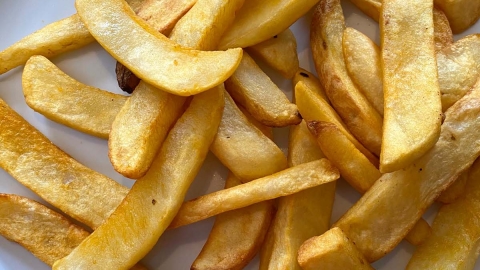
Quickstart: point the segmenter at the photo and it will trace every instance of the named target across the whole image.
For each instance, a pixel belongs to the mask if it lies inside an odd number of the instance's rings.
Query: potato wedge
[[[274,221],[269,230],[268,238],[263,246],[260,261],[260,269],[300,269],[297,260],[298,249],[303,242],[309,238],[323,233],[328,230],[330,224],[330,220],[335,194],[336,182],[333,182],[312,188],[287,196],[279,198],[278,203],[278,209],[276,213]],[[309,131],[304,121],[298,125],[291,127],[289,139],[289,166],[293,166],[320,159],[325,157],[317,145],[315,140]]]
[[[416,249],[406,269],[473,269],[479,253],[479,243],[480,231],[478,225],[480,218],[479,214],[480,210],[480,181],[480,160],[477,160],[471,168],[468,177],[468,182],[465,196],[451,204],[445,205],[441,207],[433,223],[432,230],[432,236],[423,244]]]
[[[338,228],[332,228],[320,236],[312,237],[303,243],[298,253],[298,261],[303,270],[310,270],[323,269],[327,270],[346,269],[373,269],[365,258],[350,239]]]
[[[457,34],[462,32],[474,24],[480,17],[480,1],[462,0],[435,0],[435,5],[444,11],[450,23],[453,33]]]
[[[78,15],[74,14],[68,18],[52,23],[37,31],[25,37],[21,40],[15,43],[6,49],[0,52],[0,75],[16,67],[24,64],[32,55],[42,55],[46,57],[53,57],[60,54],[80,48],[94,41],[94,39],[89,32],[80,19]]]
[[[76,248],[69,255],[54,263],[53,269],[70,269],[74,268],[93,269],[122,269],[130,267],[136,263],[147,254],[157,241],[175,215],[182,203],[188,188],[199,170],[208,151],[208,147],[213,139],[220,121],[223,109],[223,90],[221,86],[194,97],[188,108],[169,133],[150,169],[144,177],[137,180],[128,194],[112,215]]]
[[[384,173],[391,172],[405,168],[427,152],[438,140],[442,118],[442,111],[433,38],[433,2],[418,0],[384,0],[380,20],[381,45],[383,80],[385,107],[383,127],[382,150],[380,157],[380,171]],[[409,36],[409,42],[405,43],[404,36]]]
[[[51,143],[48,139],[8,106],[4,101],[0,99],[0,158],[0,166],[15,179],[48,202],[68,215],[94,229],[98,227],[114,210],[120,203],[129,190],[115,181],[82,165]]]
[[[184,203],[180,209],[177,215],[170,225],[170,229],[193,223],[216,215],[224,212],[248,206],[259,202],[293,194],[300,191],[313,187],[334,181],[339,177],[338,170],[326,159],[321,160],[299,165],[268,176],[251,181],[251,182],[202,196]]]
[[[300,1],[290,0],[265,0],[263,1],[247,1],[237,14],[234,22],[228,31],[224,35],[221,40],[219,46],[220,50],[239,47],[244,48],[249,47],[264,41],[280,33],[288,28],[298,19],[310,10],[319,0],[304,0]]]
[[[37,202],[27,198],[10,194],[0,194],[0,225],[0,234],[9,240],[16,242],[21,245],[42,261],[50,266],[57,260],[62,258],[67,255],[87,237],[90,233],[58,213]],[[130,269],[135,270],[147,269],[143,266],[139,263]]]
[[[286,29],[286,30],[265,41],[250,47],[246,49],[250,54],[256,58],[261,60],[278,72],[285,78],[290,79],[293,77],[299,68],[299,61],[297,53],[297,46],[296,39],[293,33],[290,29]]]
[[[412,165],[402,170],[383,175],[362,197],[334,226],[340,227],[355,244],[370,262],[377,260],[393,249],[421,217],[423,213],[444,190],[455,181],[458,176],[473,163],[480,153],[480,148],[478,130],[480,126],[480,86],[478,82],[473,89],[446,112],[446,117],[442,127],[440,139],[434,147]]]
[[[305,83],[308,88],[314,91],[315,91],[316,94],[320,95],[323,100],[324,100],[329,104],[330,104],[329,100],[326,94],[324,89],[319,80],[314,74],[302,68],[299,68],[292,80],[292,84],[294,89],[299,82],[301,82]],[[295,102],[295,95],[293,95],[293,98]],[[340,119],[340,116],[336,118]]]
[[[64,73],[45,57],[41,56],[32,56],[26,63],[22,76],[22,87],[26,102],[28,106],[52,120],[72,128],[91,135],[106,139],[109,135],[113,120],[127,100],[127,97],[109,92],[85,85],[75,80]]]
[[[438,196],[437,201],[442,203],[445,204],[449,204],[454,202],[458,199],[465,196],[469,172],[469,170],[465,170],[455,181],[455,182],[450,185],[447,189],[443,191],[439,197]]]
[[[246,108],[251,115],[260,122],[265,125],[275,127],[282,127],[290,125],[295,125],[300,123],[301,119],[296,105],[290,102],[286,96],[260,68],[248,54],[244,52],[242,60],[239,66],[232,76],[225,82],[225,87],[234,100]]]
[[[135,15],[125,2],[121,0],[109,0],[98,2],[94,0],[76,0],[76,7],[78,14],[94,38],[116,59],[141,79],[157,88],[173,94],[184,96],[194,95],[218,85],[231,76],[239,64],[242,56],[242,49],[234,49],[226,51],[208,52],[202,52],[183,48],[156,31]]]
[[[343,32],[346,27],[340,0],[320,0],[314,12],[310,32],[310,42],[314,61],[317,72],[332,105],[340,116],[352,134],[370,151],[377,156],[380,155],[382,136],[382,123],[383,119],[352,81],[346,69],[342,46],[342,40]]]
[[[123,106],[113,122],[108,142],[109,150],[109,158],[115,170],[126,177],[133,179],[137,179],[143,177],[150,167],[161,145],[165,139],[170,129],[183,111],[183,107],[186,99],[160,90],[142,81],[141,81],[132,95]]]

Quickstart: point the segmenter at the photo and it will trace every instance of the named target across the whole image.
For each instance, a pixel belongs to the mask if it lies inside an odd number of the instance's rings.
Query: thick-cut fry
[[[181,18],[193,7],[197,0],[143,0],[136,10],[130,3],[129,3],[132,8],[138,16],[144,20],[149,25],[159,32],[166,35],[170,33],[170,32],[178,21]]]
[[[264,41],[280,33],[285,30],[298,19],[310,10],[319,0],[304,0],[300,1],[292,0],[264,0],[262,1],[246,1],[244,5],[239,11],[234,22],[230,28],[221,39],[219,47],[221,49],[240,47],[242,48],[249,47]]]
[[[321,160],[299,165],[265,177],[228,189],[215,192],[184,203],[180,209],[177,215],[170,225],[170,229],[193,223],[224,212],[248,206],[263,201],[285,196],[313,187],[334,181],[339,178],[338,170],[326,159]]]
[[[327,270],[348,269],[363,269],[368,270],[373,269],[362,254],[356,247],[354,243],[338,228],[333,228],[320,236],[314,237],[306,241],[300,248],[298,255],[298,261],[303,270],[312,270],[323,269]]]
[[[113,120],[127,100],[127,97],[84,85],[65,74],[46,58],[42,56],[32,56],[26,64],[22,76],[22,87],[26,102],[28,106],[52,120],[88,134],[102,138],[108,138],[111,128]]]
[[[357,246],[369,261],[374,261],[382,257],[394,248],[420,218],[429,205],[466,169],[471,165],[480,153],[480,139],[478,131],[480,127],[480,84],[476,83],[475,88],[455,104],[447,111],[445,120],[442,126],[440,139],[432,149],[410,166],[402,170],[383,175],[365,194],[334,226],[340,227]]]
[[[46,57],[53,57],[62,53],[74,50],[82,47],[94,41],[94,39],[76,14],[62,20],[52,23],[20,40],[0,53],[0,75],[18,66],[24,64],[32,55],[42,55]]]
[[[319,80],[314,74],[302,68],[299,68],[292,80],[292,84],[294,89],[298,83],[301,82],[305,83],[307,87],[316,93],[316,94],[320,95],[322,99],[326,101],[329,105],[330,104],[329,100],[326,94],[324,89]],[[295,100],[295,94],[294,96],[294,102]],[[340,119],[340,116],[336,118]]]
[[[468,177],[468,182],[465,196],[452,204],[442,206],[439,211],[433,223],[432,230],[432,236],[423,244],[417,248],[410,261],[407,267],[408,270],[419,269],[473,269],[479,253],[479,244],[480,230],[478,225],[480,221],[480,161],[478,158],[471,168]]]
[[[391,172],[405,168],[428,151],[436,142],[439,136],[442,117],[442,111],[433,38],[433,2],[420,0],[384,0],[379,24],[381,35],[383,83],[385,106],[382,145],[382,151],[380,157],[380,172]],[[406,43],[405,36],[409,37]]]
[[[480,17],[480,1],[472,0],[434,0],[435,4],[444,11],[450,23],[453,33],[459,34],[458,33],[462,32],[474,24]]]
[[[258,44],[247,48],[247,51],[255,57],[262,60],[271,67],[279,72],[284,77],[288,79],[293,77],[299,68],[299,62],[297,52],[297,46],[296,39],[293,33],[289,28],[274,37]]]
[[[281,168],[287,168],[287,161],[283,153],[274,142],[273,142],[251,123],[248,120],[237,107],[229,95],[225,92],[225,105],[221,123],[213,143],[212,142],[211,150],[220,161],[243,182],[262,177],[276,172]]]
[[[173,218],[183,202],[186,193],[202,164],[221,119],[223,103],[223,91],[221,86],[194,97],[189,107],[169,133],[150,169],[144,177],[137,180],[128,194],[112,215],[71,253],[62,259],[54,262],[53,269],[122,269],[130,267],[140,260],[152,248]]]
[[[0,194],[0,234],[11,241],[16,242],[21,245],[42,261],[50,266],[57,260],[66,256],[87,237],[90,233],[79,226],[72,223],[67,218],[37,202],[24,197],[8,194]],[[147,269],[143,266],[138,264],[130,269],[135,270]]]
[[[121,0],[108,0],[99,2],[94,0],[76,0],[76,6],[78,14],[92,35],[111,55],[140,78],[146,82],[162,90],[175,94],[185,96],[196,94],[218,85],[231,76],[240,62],[242,55],[242,49],[234,49],[226,51],[206,52],[191,50],[181,47],[156,31],[135,15],[125,2]]]
[[[92,228],[98,227],[114,210],[120,203],[129,190],[111,179],[82,165],[54,145],[43,135],[8,106],[4,101],[0,99],[0,158],[0,167],[22,184],[36,193],[45,200],[68,215]]]
[[[135,91],[122,108],[115,118],[113,122],[108,142],[109,150],[109,158],[115,170],[128,178],[137,179],[144,176],[152,163],[160,147],[172,126],[182,113],[185,98],[174,95],[155,88],[143,81],[137,86]]]
[[[346,69],[342,46],[342,40],[343,32],[346,27],[340,0],[321,0],[314,11],[310,32],[310,41],[314,61],[317,72],[324,87],[331,103],[341,117],[351,133],[369,150],[378,156],[380,153],[382,137],[382,118],[352,81]]]
[[[268,238],[263,246],[260,261],[260,269],[300,269],[297,260],[298,249],[303,242],[309,238],[323,233],[329,228],[331,215],[335,194],[335,190],[336,182],[326,184],[305,190],[292,195],[279,198],[278,209],[273,222],[269,230]],[[298,125],[291,127],[289,141],[289,166],[295,166],[304,163],[324,158],[324,156],[317,145],[315,140],[309,131],[304,121]]]
[[[235,72],[225,83],[226,88],[234,100],[244,106],[251,115],[260,122],[265,125],[275,127],[281,127],[300,123],[301,119],[296,105],[290,102],[285,95],[260,68],[248,54],[244,53],[241,63]]]
[[[439,197],[438,196],[437,201],[445,204],[449,204],[454,202],[465,195],[467,182],[468,180],[469,170],[465,170],[455,181],[455,182],[450,185],[447,189],[443,191]]]
[[[357,30],[349,27],[345,29],[343,36],[343,51],[348,73],[353,81],[381,116],[383,116],[384,111],[383,78],[380,62],[380,49],[372,40]]]
[[[297,105],[304,119],[308,121],[323,121],[335,124],[355,146],[358,149],[364,154],[373,165],[378,166],[378,159],[359,142],[354,138],[346,128],[343,122],[335,111],[326,100],[323,99],[318,93],[320,88],[312,85],[315,88],[311,88],[301,80],[295,87],[295,97]]]

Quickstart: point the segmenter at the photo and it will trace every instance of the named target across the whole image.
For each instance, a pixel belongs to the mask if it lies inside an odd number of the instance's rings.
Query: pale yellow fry
[[[422,157],[409,167],[395,172],[383,175],[365,194],[335,225],[341,228],[363,253],[369,261],[374,261],[382,257],[394,248],[421,217],[424,212],[440,194],[446,188],[466,169],[471,165],[480,153],[480,140],[478,130],[480,126],[480,84],[476,84],[475,88],[449,109],[442,127],[440,138],[436,145]]]
[[[340,0],[320,0],[314,12],[310,32],[310,41],[314,61],[317,72],[324,87],[331,103],[350,131],[369,151],[378,156],[380,152],[382,141],[382,123],[383,119],[380,115],[355,85],[348,74],[345,63],[342,46],[342,40],[343,32],[346,27]]]
[[[297,46],[296,39],[293,33],[290,29],[288,29],[263,42],[247,48],[247,51],[255,57],[262,60],[271,67],[279,72],[284,78],[290,79],[293,77],[299,68],[299,62],[297,52]]]
[[[362,92],[375,109],[383,116],[384,111],[383,78],[380,62],[380,49],[372,40],[357,30],[349,27],[345,29],[343,36],[343,51],[347,70],[352,80]]]
[[[46,57],[53,57],[65,52],[71,51],[82,47],[94,41],[94,39],[78,16],[75,14],[68,18],[52,23],[20,40],[1,52],[0,53],[0,75],[12,69],[25,63],[32,55],[42,55]]]
[[[435,5],[444,11],[450,23],[453,33],[457,34],[465,30],[474,24],[480,17],[480,2],[473,0],[435,0]]]
[[[76,0],[76,7],[78,14],[92,35],[111,55],[140,78],[146,82],[162,90],[178,95],[187,96],[199,93],[220,84],[226,79],[231,76],[240,62],[242,54],[242,49],[234,49],[226,51],[206,52],[185,49],[156,31],[135,15],[129,6],[123,0],[107,0],[103,1],[89,0]]]
[[[303,270],[310,270],[323,269],[328,270],[347,269],[366,270],[373,269],[352,241],[338,228],[333,228],[320,236],[314,237],[306,241],[300,248],[298,256],[298,261]]]
[[[138,7],[134,7],[131,2],[129,4],[138,16],[160,33],[168,34],[173,28],[180,18],[181,18],[193,7],[197,0],[142,0]]]
[[[209,194],[184,203],[180,209],[177,215],[170,225],[170,229],[193,223],[224,212],[248,206],[259,202],[293,194],[306,189],[316,186],[334,181],[339,177],[338,170],[326,159],[321,160],[299,165],[265,177],[254,180],[248,183]]]
[[[332,182],[316,187],[312,188],[287,196],[279,198],[278,209],[276,213],[274,221],[269,230],[268,239],[263,246],[260,261],[260,269],[300,269],[297,260],[298,249],[303,242],[309,238],[323,233],[328,230],[330,224],[330,220],[335,194],[336,182]],[[298,125],[291,127],[289,139],[289,166],[293,166],[320,159],[325,157],[317,145],[315,140],[309,131],[304,121]]]
[[[183,106],[185,102],[185,98],[167,93],[141,81],[130,98],[127,101],[115,118],[113,122],[108,142],[109,150],[109,158],[115,170],[128,178],[137,179],[145,175],[153,161],[161,145],[165,139],[170,129],[183,111]]]
[[[286,96],[270,78],[266,75],[249,55],[245,52],[239,66],[235,72],[225,83],[225,87],[234,100],[246,108],[251,115],[260,122],[265,125],[275,127],[281,127],[300,123],[301,119],[296,105],[290,102]]]
[[[144,177],[137,180],[128,194],[112,215],[71,253],[62,259],[54,263],[53,269],[124,269],[132,266],[147,254],[157,241],[177,212],[191,183],[195,177],[203,162],[221,119],[223,103],[223,91],[221,86],[194,97],[189,107],[170,132],[162,146],[150,169]]]
[[[75,80],[64,73],[46,58],[42,56],[32,56],[26,64],[22,76],[22,87],[26,102],[28,106],[52,120],[85,133],[102,138],[108,138],[111,129],[112,123],[115,117],[127,100],[127,97],[109,92],[85,85]]]
[[[243,182],[262,177],[276,172],[280,169],[286,168],[287,164],[286,158],[278,146],[267,137],[247,119],[237,107],[229,95],[225,92],[225,105],[221,123],[214,141],[211,146],[211,150],[220,161]]]
[[[416,249],[407,267],[408,270],[419,269],[473,269],[479,254],[479,244],[480,230],[479,228],[480,218],[479,214],[480,210],[480,160],[477,160],[471,168],[469,173],[466,193],[464,197],[450,204],[441,207],[433,223],[432,230],[432,236],[423,244]]]
[[[33,200],[15,195],[9,194],[0,194],[0,234],[4,237],[21,245],[38,258],[45,263],[50,266],[57,260],[62,258],[67,255],[87,237],[91,233],[76,225],[60,214]],[[143,265],[138,264],[130,268],[138,270],[147,269]]]
[[[220,42],[219,48],[223,49],[239,47],[243,48],[255,45],[268,39],[280,33],[285,30],[298,19],[308,12],[319,0],[305,0],[301,1],[291,0],[264,0],[262,1],[246,1],[242,8],[238,12],[235,20],[229,30],[225,33]]]
[[[216,49],[221,37],[226,29],[231,25],[236,17],[235,14],[241,7],[245,0],[197,0],[197,2],[189,12],[179,20],[179,25],[174,28],[170,36],[170,38],[183,46],[200,50],[212,50]],[[207,25],[212,27],[203,27]]]
[[[111,179],[82,165],[51,143],[48,139],[8,106],[4,101],[0,99],[0,158],[0,167],[22,184],[36,193],[45,200],[68,215],[92,228],[98,227],[114,210],[120,203],[129,190]]]
[[[306,86],[317,94],[321,96],[328,104],[330,104],[329,100],[322,85],[317,77],[312,73],[302,68],[299,68],[292,80],[292,84],[294,88],[300,82],[302,82],[306,84]],[[293,98],[295,102],[295,94]],[[340,119],[340,117],[337,118]]]
[[[391,172],[405,168],[427,152],[436,142],[439,136],[442,117],[442,111],[433,38],[433,1],[413,0],[384,0],[379,24],[381,36],[383,83],[385,105],[382,144],[382,151],[380,157],[380,171],[384,173]],[[408,36],[408,42],[405,42],[404,36]]]
[[[437,201],[445,204],[449,204],[454,202],[460,198],[465,196],[469,172],[469,170],[465,170],[447,189],[443,191],[439,197],[438,196]]]

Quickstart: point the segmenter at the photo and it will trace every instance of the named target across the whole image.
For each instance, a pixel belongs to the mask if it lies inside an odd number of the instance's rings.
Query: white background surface
[[[106,141],[73,130],[53,122],[34,112],[25,103],[21,87],[21,73],[23,67],[20,67],[0,76],[0,97],[63,150],[83,164],[108,176],[129,187],[134,183],[116,173],[111,166],[107,154],[108,150]],[[4,49],[20,39],[52,22],[66,17],[75,13],[74,0],[0,0],[0,50]],[[188,269],[200,251],[215,220],[212,218],[207,220],[171,231],[167,231],[147,257],[141,261],[151,269]],[[115,62],[96,42],[84,48],[52,59],[62,70],[80,82],[113,92],[122,93],[117,85],[114,72]],[[222,188],[226,174],[226,170],[213,155],[210,154],[187,195],[187,200]],[[0,269],[50,269],[20,246],[0,237]],[[315,71],[309,48],[309,20],[307,15],[291,27],[297,37],[300,66],[311,71]],[[362,31],[378,43],[378,24],[364,15],[345,0],[343,4],[347,25]],[[373,264],[376,269],[404,269],[414,248],[404,240],[395,250],[384,258]],[[360,196],[342,180],[337,186],[337,194],[332,218],[332,222],[337,220]],[[44,202],[37,196],[22,186],[0,168],[0,192],[18,194]],[[290,97],[292,92],[291,81],[282,79],[262,64],[261,66]],[[286,152],[288,128],[275,130],[276,143]],[[438,206],[434,205],[424,217],[431,222]],[[480,32],[480,23],[473,27],[461,35]],[[258,258],[257,258],[245,269],[258,269]],[[475,269],[480,269],[478,264]]]

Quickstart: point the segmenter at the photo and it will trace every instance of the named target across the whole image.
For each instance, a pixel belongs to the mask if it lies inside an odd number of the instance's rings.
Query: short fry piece
[[[170,225],[170,229],[193,223],[224,212],[248,206],[263,201],[285,196],[316,186],[334,181],[339,177],[338,170],[326,159],[321,160],[299,165],[265,177],[228,189],[215,192],[184,203],[180,209],[177,215]]]
[[[338,228],[333,228],[320,236],[314,237],[306,241],[300,248],[298,256],[298,261],[303,270],[310,270],[323,269],[327,270],[348,269],[358,269],[373,270],[373,269],[365,258],[348,237]]]
[[[465,170],[471,165],[480,154],[480,135],[477,131],[480,127],[480,84],[476,84],[475,88],[455,104],[446,113],[446,117],[442,127],[440,138],[436,145],[413,164],[405,169],[383,175],[363,196],[335,225],[341,228],[356,245],[370,262],[379,259],[395,247],[421,217],[426,208]]]
[[[313,91],[315,91],[316,94],[320,95],[323,100],[324,100],[329,104],[330,104],[329,100],[322,85],[317,77],[312,73],[302,68],[299,68],[292,80],[292,84],[294,88],[295,88],[298,83],[301,82],[305,83],[307,87]],[[294,96],[294,101],[295,99],[295,94]],[[340,117],[337,118],[340,119]]]
[[[112,215],[71,253],[62,259],[54,262],[53,269],[70,269],[74,268],[91,269],[124,269],[132,266],[145,256],[157,241],[175,215],[182,203],[186,192],[201,166],[220,122],[223,104],[223,91],[221,86],[194,97],[189,107],[171,130],[150,169],[144,177],[137,180],[128,194]]]
[[[464,0],[435,0],[435,5],[439,7],[444,11],[450,23],[453,33],[457,34],[462,32],[474,24],[480,17],[480,1]]]
[[[153,29],[135,15],[128,5],[123,0],[108,0],[99,2],[94,0],[76,0],[76,6],[78,14],[92,35],[111,55],[140,78],[155,87],[170,93],[183,96],[193,95],[217,86],[231,76],[240,62],[242,55],[242,49],[235,49],[224,51],[209,52],[190,50],[181,47]]]
[[[279,71],[282,76],[288,79],[293,77],[299,68],[299,62],[297,52],[297,46],[296,39],[293,33],[289,28],[279,34],[265,41],[253,46],[247,48],[247,51],[255,57],[263,61],[275,70]]]
[[[380,157],[380,171],[385,173],[402,169],[411,164],[429,150],[436,142],[439,136],[442,117],[441,103],[433,38],[433,1],[411,0],[384,0],[379,24],[381,35],[383,82],[385,105],[382,144],[382,151]],[[408,36],[409,42],[405,43],[404,36]]]
[[[265,125],[275,127],[281,127],[300,123],[301,119],[296,105],[290,102],[285,95],[260,68],[248,54],[244,53],[241,63],[235,72],[225,83],[226,88],[234,100],[244,106],[251,115],[260,122]]]

